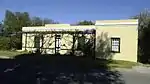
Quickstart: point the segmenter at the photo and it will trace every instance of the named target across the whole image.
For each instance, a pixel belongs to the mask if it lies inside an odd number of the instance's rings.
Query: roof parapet
[[[125,20],[97,20],[95,24],[96,25],[101,25],[99,26],[108,25],[137,25],[138,23],[138,19],[129,19]]]
[[[70,24],[45,24],[45,27],[53,27],[56,26],[54,27],[65,26],[70,26]]]

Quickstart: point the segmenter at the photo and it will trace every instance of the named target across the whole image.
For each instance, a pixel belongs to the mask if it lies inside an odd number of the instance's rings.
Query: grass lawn
[[[140,65],[138,63],[129,61],[118,60],[114,60],[112,61],[107,65],[110,66],[112,68],[132,68],[133,66]]]
[[[14,56],[27,53],[28,52],[18,51],[0,51],[0,57],[6,56],[7,57],[14,57]]]
[[[138,63],[134,62],[127,61],[119,60],[113,60],[109,62],[108,65],[110,68],[132,68],[133,66],[140,65]],[[13,58],[13,57],[21,54],[25,54],[28,52],[18,51],[0,51],[0,58],[5,57],[9,57]],[[100,60],[100,64],[103,64],[101,62]]]

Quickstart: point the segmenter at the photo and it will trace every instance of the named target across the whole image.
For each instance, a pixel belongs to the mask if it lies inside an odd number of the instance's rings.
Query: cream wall
[[[97,36],[101,35],[102,31],[104,33],[108,33],[108,36],[109,38],[114,37],[120,37],[120,53],[114,53],[113,59],[120,60],[124,60],[137,62],[137,54],[138,38],[138,30],[137,32],[138,25],[136,23],[132,24],[126,24],[122,22],[122,23],[123,24],[119,24],[121,23],[120,21],[118,25],[117,23],[114,24],[102,24],[98,26],[97,24],[96,29],[96,36]],[[138,20],[132,20],[136,22]],[[107,21],[105,21],[105,23],[107,23]],[[108,21],[110,23],[112,22],[110,21]],[[129,21],[124,21],[127,22]]]

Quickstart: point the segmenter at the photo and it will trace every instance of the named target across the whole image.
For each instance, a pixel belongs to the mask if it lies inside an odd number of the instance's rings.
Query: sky
[[[145,9],[149,9],[150,7],[150,0],[0,0],[0,20],[4,20],[5,10],[9,10],[15,12],[27,12],[32,16],[38,16],[42,18],[47,18],[52,19],[61,23],[75,23],[82,20],[93,20],[91,21],[99,20],[118,19],[127,19],[130,17],[138,14]]]

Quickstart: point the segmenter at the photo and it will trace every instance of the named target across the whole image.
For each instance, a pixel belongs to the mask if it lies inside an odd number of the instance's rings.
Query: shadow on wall
[[[93,56],[100,59],[104,59],[111,60],[114,54],[114,53],[111,52],[111,42],[109,36],[108,38],[108,34],[103,32],[104,33],[100,33],[102,34],[96,38],[97,41],[95,45],[94,40],[94,38],[92,37],[87,41],[86,41],[84,45],[82,44],[81,48],[83,49],[81,50],[84,54],[85,55],[83,56],[90,57],[94,55],[96,56]],[[83,55],[82,53],[79,53],[80,56]]]
[[[96,51],[96,57],[102,59],[110,59],[108,60],[112,59],[112,58],[114,54],[114,53],[111,52],[111,45],[110,41],[111,43],[109,36],[108,38],[108,34],[103,32],[102,34],[101,32],[101,35],[97,37]]]
[[[49,55],[29,54],[24,54],[22,55],[16,56],[15,59],[11,60],[0,60],[0,65],[5,67],[1,67],[0,70],[1,77],[0,78],[0,83],[3,84],[90,84],[124,84],[124,82],[121,75],[118,71],[111,71],[109,67],[106,65],[110,62],[106,60],[94,60],[90,58],[86,57],[79,57],[67,55],[62,55],[64,56],[58,55]]]

